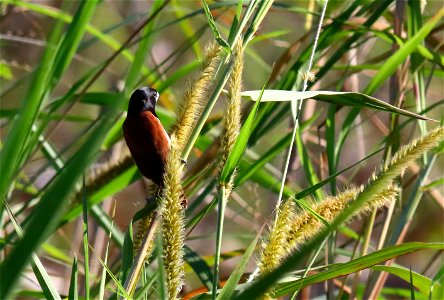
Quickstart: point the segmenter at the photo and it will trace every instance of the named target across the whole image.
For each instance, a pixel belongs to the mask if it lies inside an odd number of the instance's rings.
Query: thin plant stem
[[[224,218],[219,216],[217,225],[216,244],[216,250],[214,262],[212,290],[212,300],[216,299],[216,294],[218,286],[219,279],[220,261],[221,248],[222,240],[223,229],[224,221],[223,223]],[[218,195],[218,213],[220,216],[224,216],[226,206],[225,191],[226,193],[225,187],[220,187]]]
[[[157,210],[154,210],[152,214],[151,220],[147,230],[146,231],[141,244],[141,248],[139,250],[125,283],[124,287],[128,294],[131,295],[134,293],[140,273],[142,269],[143,264],[145,261],[148,250],[152,243],[156,229],[159,223],[159,219],[157,216]]]
[[[294,125],[291,142],[289,148],[282,177],[279,193],[278,200],[276,204],[276,209],[275,207],[276,214],[275,223],[279,216],[278,215],[280,205],[281,205],[284,188],[288,170],[291,155],[293,147],[295,140],[296,133],[299,127],[299,120],[301,112],[302,104],[303,101],[300,98],[298,101],[299,101],[297,109],[295,113],[294,121]],[[313,64],[314,57],[316,50],[322,26],[323,21],[328,3],[328,0],[325,0],[322,12],[320,17],[318,26],[309,62],[307,69],[307,73],[310,72]],[[305,76],[303,85],[302,92],[305,92],[308,86],[308,76]]]
[[[85,278],[84,276],[85,286],[85,299],[88,300],[90,295],[89,274],[89,252],[88,229],[88,206],[86,196],[86,188],[85,175],[83,175],[82,179],[83,201],[83,239],[84,261],[84,272]]]

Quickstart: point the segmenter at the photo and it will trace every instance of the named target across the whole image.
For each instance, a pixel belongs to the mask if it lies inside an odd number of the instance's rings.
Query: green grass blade
[[[331,279],[350,274],[374,266],[374,265],[408,253],[426,249],[444,249],[444,244],[440,243],[426,243],[412,242],[394,246],[388,247],[350,261],[346,263],[329,265],[329,270],[320,272],[314,275],[308,276],[302,279],[287,283],[279,284],[277,288],[273,292],[273,296],[278,297],[286,295],[309,285]]]
[[[235,186],[239,186],[249,179],[260,170],[268,163],[285,149],[286,149],[291,141],[292,137],[292,133],[289,133],[280,140],[266,152],[259,157],[254,163],[247,168],[239,168],[235,180]],[[312,124],[318,117],[319,115],[317,114],[311,118],[300,125],[301,130]],[[253,137],[253,132],[249,139],[249,145],[251,140]]]
[[[290,256],[276,269],[257,281],[238,297],[239,299],[246,298],[254,298],[266,291],[280,278],[290,271],[291,271],[292,267],[300,263],[304,256],[314,249],[335,230],[339,228],[342,224],[348,220],[372,198],[374,194],[387,186],[387,182],[391,182],[398,174],[400,165],[394,164],[388,168],[386,172],[380,173],[379,177],[372,180],[358,195],[355,200],[348,205],[330,224],[330,227],[326,227],[307,243],[302,245],[299,252],[294,253]],[[417,151],[414,155],[409,156],[409,160],[403,162],[405,163],[415,160],[419,153]],[[434,132],[432,131],[428,137],[430,137],[441,129]],[[434,144],[433,143],[426,145],[431,148]]]
[[[2,78],[8,80],[12,80],[13,78],[12,72],[10,68],[6,63],[2,62],[0,62],[0,78]]]
[[[327,178],[312,186],[306,189],[295,194],[294,197],[296,199],[302,199],[307,196],[311,194],[316,190],[320,188],[333,180],[338,176],[343,173],[364,162],[368,159],[376,154],[381,152],[384,148],[377,150],[368,155],[359,161],[335,173],[331,175]]]
[[[257,236],[250,244],[246,250],[240,261],[221,290],[217,298],[219,300],[228,299],[232,299],[235,290],[239,281],[243,274],[248,262],[256,247],[259,236]]]
[[[158,284],[157,291],[158,295],[158,299],[163,300],[167,300],[166,279],[165,267],[162,254],[163,256],[162,246],[163,248],[162,238],[160,234],[159,233],[156,237],[156,253],[158,265],[158,273],[157,271]]]
[[[376,75],[371,80],[363,93],[369,94],[373,94],[385,81],[388,77],[392,75],[401,63],[412,53],[416,50],[418,46],[433,29],[439,21],[443,18],[444,14],[444,8],[442,8],[436,12],[436,13],[431,19],[427,21],[421,29],[402,46],[398,50],[395,54],[391,55],[389,59],[383,64]]]
[[[65,23],[71,23],[73,19],[70,15],[58,9],[44,5],[36,4],[24,1],[14,0],[3,0],[3,2],[30,10],[50,17]],[[116,40],[109,35],[104,33],[99,29],[91,25],[86,25],[86,31],[90,34],[94,36],[105,44],[113,50],[119,50],[122,45]],[[134,58],[132,53],[129,50],[125,49],[120,54],[129,61],[133,61]],[[144,66],[142,70],[145,75],[149,75],[149,70]]]
[[[441,285],[437,282],[433,283],[432,280],[422,275],[405,268],[398,266],[387,266],[380,265],[371,267],[372,270],[387,272],[407,282],[411,282],[411,276],[413,280],[412,285],[420,291],[424,295],[428,297],[432,289],[434,295],[438,295],[442,294],[443,290]]]
[[[121,295],[126,299],[131,299],[133,298],[129,295],[128,295],[126,291],[119,281],[105,263],[99,258],[98,259],[101,264],[116,285],[120,294]]]
[[[303,92],[279,90],[265,90],[261,100],[262,102],[275,101],[291,101],[295,99],[313,99],[329,103],[340,105],[381,110],[399,114],[423,120],[432,120],[432,119],[401,109],[376,98],[366,95],[362,93],[346,92],[322,91],[307,91]],[[243,91],[241,95],[254,101],[259,98],[260,93],[259,89],[254,91]]]
[[[301,130],[298,126],[296,133],[296,138],[295,140],[301,164],[304,170],[306,179],[310,187],[311,186],[315,185],[320,182],[316,173],[305,146],[302,140]],[[323,198],[322,190],[318,189],[313,192],[318,200]]]
[[[213,275],[210,268],[206,262],[194,251],[189,247],[186,244],[184,248],[185,254],[184,258],[186,261],[190,266],[203,284],[208,290],[212,290]]]
[[[330,176],[336,172],[337,159],[335,153],[335,134],[336,128],[335,130],[336,125],[335,118],[337,107],[337,105],[333,104],[329,106],[325,123],[326,127],[325,131],[326,149],[328,167]],[[330,192],[334,194],[336,193],[336,178],[333,178],[330,184]]]
[[[113,195],[129,185],[133,182],[140,178],[137,168],[134,166],[125,170],[120,174],[113,179],[102,186],[96,191],[88,197],[88,204],[91,206],[95,205],[103,201],[107,197]],[[82,208],[81,204],[77,204],[72,207],[69,211],[64,214],[60,221],[60,226],[69,222],[73,220],[79,216],[82,212]]]
[[[41,58],[40,64],[34,76],[31,84],[26,96],[23,101],[18,115],[12,124],[10,129],[4,142],[4,146],[0,154],[0,168],[2,171],[2,175],[0,178],[0,195],[5,195],[13,181],[14,176],[24,160],[22,156],[22,152],[30,134],[32,126],[39,113],[44,101],[45,84],[49,78],[53,67],[53,58],[56,52],[56,46],[62,33],[63,26],[63,22],[57,22],[54,26],[48,39],[47,45]]]
[[[51,91],[60,79],[63,73],[69,65],[86,30],[86,28],[95,10],[98,0],[90,0],[81,2],[74,16],[58,50],[55,58],[54,71],[51,79],[49,83],[49,89],[47,92]]]
[[[120,277],[119,275],[120,282],[126,282],[127,277],[130,271],[134,258],[134,251],[133,236],[132,227],[133,225],[132,220],[128,226],[128,229],[125,235],[122,252],[122,261],[120,271]]]
[[[104,298],[105,293],[106,277],[106,272],[104,268],[102,271],[102,273],[99,288],[99,299],[103,300]],[[109,230],[108,239],[106,244],[105,255],[105,259],[104,261],[105,265],[106,265],[108,261],[109,251],[110,241],[112,237],[113,232],[112,230]],[[111,229],[113,228],[113,220],[114,222],[116,204],[114,204],[114,209],[113,209],[111,225]]]
[[[183,33],[187,40],[191,40],[195,34],[194,30],[191,24],[190,20],[189,20],[185,18],[180,21],[179,25],[182,29]],[[185,14],[179,4],[182,1],[179,1],[175,0],[171,2],[174,7],[174,12],[178,20],[185,16]],[[196,57],[200,57],[202,52],[202,51],[198,43],[193,43],[192,48],[193,52]]]
[[[264,167],[266,163],[270,162],[273,158],[280,154],[288,146],[291,141],[291,137],[292,137],[291,133],[285,136],[280,140],[248,168],[240,168],[235,180],[235,186],[240,186],[248,180],[251,176]]]
[[[206,0],[201,0],[202,5],[209,25],[213,33],[215,39],[218,43],[227,53],[231,53],[231,49],[229,44],[224,40],[220,34],[214,19],[208,6],[205,1]]]
[[[110,238],[115,242],[117,246],[122,247],[124,242],[124,236],[121,230],[115,226],[113,226],[113,222],[108,215],[103,209],[100,205],[95,205],[91,207],[90,208],[90,214],[91,216],[105,232],[109,232],[111,233],[111,237]]]
[[[134,300],[142,299],[142,297],[144,297],[149,288],[152,287],[157,278],[157,274],[155,274],[138,290],[137,290],[134,296]]]
[[[78,282],[77,278],[78,274],[77,260],[77,256],[75,254],[74,257],[72,265],[71,277],[69,291],[68,299],[71,300],[78,300]]]
[[[107,130],[114,120],[116,115],[116,111],[108,111],[96,125],[84,144],[59,173],[50,184],[41,199],[39,206],[34,210],[33,215],[22,240],[17,243],[14,248],[4,261],[0,269],[0,276],[2,280],[0,283],[0,298],[5,299],[10,293],[23,269],[33,253],[52,231],[57,222],[61,211],[66,204],[68,197],[83,173],[96,156]]]
[[[89,265],[89,249],[88,230],[89,226],[88,225],[88,204],[85,187],[85,178],[83,175],[82,190],[82,195],[83,221],[82,225],[83,231],[83,241],[84,263],[84,269],[85,291],[85,299],[88,300],[90,296],[90,283],[89,276],[90,278]]]
[[[152,44],[153,40],[155,36],[153,32],[155,26],[157,22],[155,20],[159,19],[159,13],[151,22],[146,25],[141,34],[143,38],[141,39],[130,68],[127,75],[125,83],[125,94],[129,95],[134,88],[137,81],[137,78],[144,64],[145,59],[147,55]],[[163,0],[157,0],[152,3],[151,9],[151,13],[156,11],[162,6]]]
[[[217,199],[217,204],[218,208],[217,213],[216,241],[216,247],[214,257],[213,275],[212,292],[212,300],[216,299],[217,290],[219,286],[220,257],[221,252],[223,231],[224,224],[225,210],[227,203],[226,189],[225,186],[221,185],[218,190]]]
[[[32,257],[31,266],[43,292],[47,299],[54,299],[58,300],[61,299],[55,287],[52,283],[50,278],[43,265],[36,254],[33,252]],[[11,221],[18,236],[21,238],[23,237],[23,231],[12,212],[7,202],[6,202],[2,196],[2,201],[5,206],[8,215]]]

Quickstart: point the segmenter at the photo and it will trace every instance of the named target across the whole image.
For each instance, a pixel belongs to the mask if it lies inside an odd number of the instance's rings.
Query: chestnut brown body
[[[155,112],[155,107],[159,94],[154,89],[148,88],[142,88],[135,91],[131,97],[127,116],[123,125],[123,131],[124,137],[133,158],[136,164],[143,176],[153,181],[158,185],[163,186],[163,177],[166,161],[170,146],[170,139]]]

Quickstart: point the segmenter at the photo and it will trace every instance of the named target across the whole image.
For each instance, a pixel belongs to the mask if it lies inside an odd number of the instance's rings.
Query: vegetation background
[[[132,246],[124,243],[132,218],[144,205],[149,183],[144,182],[128,155],[121,129],[130,93],[139,86],[152,86],[161,93],[157,110],[164,127],[171,129],[184,92],[200,73],[206,44],[216,41],[226,48],[221,54],[229,58],[234,36],[253,36],[244,42],[243,91],[269,89],[301,91],[323,6],[324,1],[206,1],[214,21],[205,12],[205,3],[198,1],[29,1],[1,0],[0,35],[0,123],[1,127],[0,192],[2,199],[0,218],[2,230],[0,244],[0,298],[108,298],[124,293],[122,272],[132,254]],[[295,145],[290,157],[288,172],[283,172],[294,126],[294,103],[267,98],[257,108],[249,98],[242,98],[242,129],[248,116],[256,116],[246,137],[246,151],[237,144],[234,150],[243,153],[236,172],[233,191],[222,218],[217,206],[218,150],[226,109],[226,93],[219,97],[201,130],[185,167],[183,180],[189,204],[186,214],[185,278],[181,297],[205,292],[213,286],[213,259],[221,252],[219,279],[224,282],[230,278],[221,298],[264,295],[262,289],[256,292],[243,283],[259,262],[261,242],[265,242],[272,224],[282,176],[286,174],[284,198],[303,194],[319,201],[325,197],[368,182],[374,172],[403,145],[443,123],[443,25],[442,1],[376,1],[357,0],[353,1],[329,1],[311,70],[316,78],[308,83],[309,90],[360,92],[438,121],[434,123],[370,108],[355,97],[356,107],[350,108],[339,96],[329,103],[312,99],[303,101]],[[378,211],[371,211],[331,234],[328,240],[301,249],[298,263],[290,264],[291,272],[275,272],[276,277],[263,278],[264,287],[275,286],[284,274],[289,284],[279,284],[273,295],[308,299],[326,295],[331,299],[376,296],[389,299],[437,299],[444,279],[443,249],[444,235],[443,161],[441,149],[421,156],[397,181],[403,190],[393,203]],[[162,282],[167,281],[158,259],[145,266],[138,290],[133,297],[154,299],[169,297]],[[227,79],[222,71],[231,63],[223,59],[210,92]],[[223,232],[221,245],[216,243],[216,232]],[[385,261],[396,257],[396,261],[385,267]],[[161,250],[156,249],[153,257],[161,257]]]

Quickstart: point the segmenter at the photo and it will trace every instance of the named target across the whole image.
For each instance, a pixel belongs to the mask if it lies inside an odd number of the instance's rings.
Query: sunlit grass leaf
[[[376,89],[380,87],[385,80],[394,73],[399,66],[409,55],[415,51],[420,43],[423,42],[426,37],[433,29],[437,23],[441,20],[444,15],[444,8],[440,8],[436,13],[430,20],[426,22],[418,32],[413,36],[392,55],[384,63],[379,70],[379,72],[373,77],[364,92],[371,95]]]
[[[330,265],[328,270],[324,271],[318,273],[295,281],[278,284],[277,288],[273,290],[273,296],[278,297],[294,292],[312,284],[343,276],[368,268],[377,264],[411,252],[427,249],[444,249],[444,243],[426,243],[412,242],[399,245],[387,247],[381,250],[376,251],[372,253],[353,260],[346,263]]]
[[[9,80],[13,79],[13,75],[12,72],[10,68],[7,64],[2,61],[1,63],[0,61],[0,78],[5,78],[3,79]]]
[[[290,101],[300,99],[313,99],[339,105],[374,109],[386,111],[412,117],[423,120],[432,120],[432,119],[401,109],[375,98],[361,93],[347,92],[321,91],[308,91],[304,92],[280,90],[265,90],[261,100],[262,102],[273,101]],[[241,95],[254,101],[258,99],[261,92],[260,90],[255,90],[253,91],[245,91]]]

